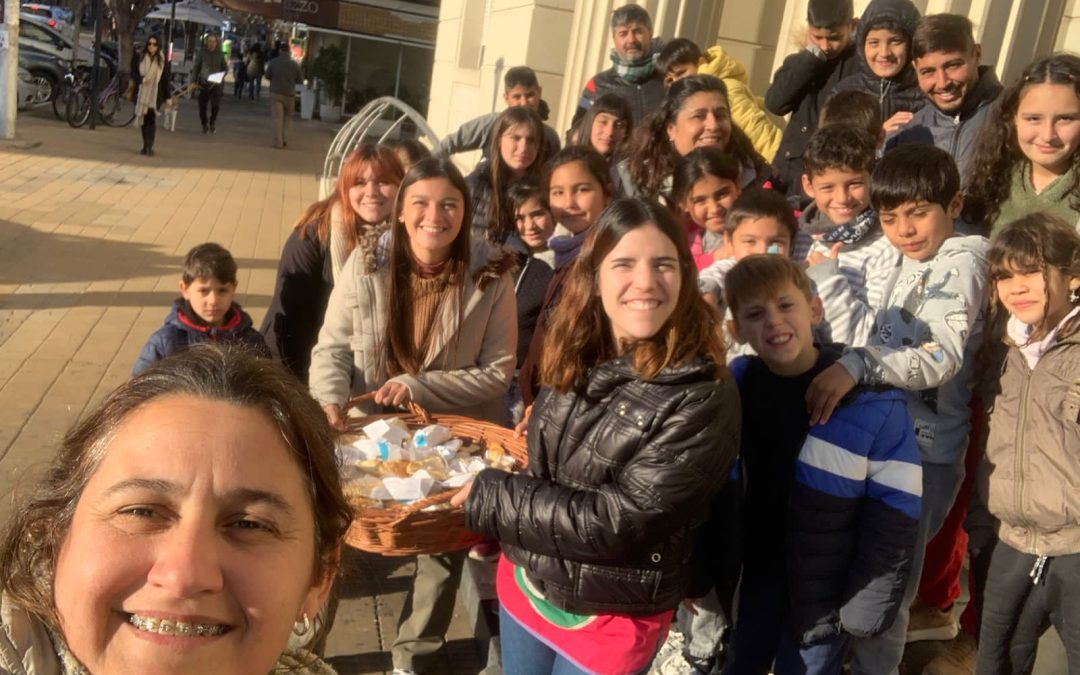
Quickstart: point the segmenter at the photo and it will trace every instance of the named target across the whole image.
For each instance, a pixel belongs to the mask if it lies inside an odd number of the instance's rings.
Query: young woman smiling
[[[548,673],[645,673],[668,628],[673,610],[685,596],[693,527],[704,519],[713,496],[723,484],[737,451],[741,411],[733,382],[726,372],[719,322],[697,293],[695,270],[683,230],[665,208],[656,203],[619,198],[606,209],[590,233],[567,282],[565,297],[554,314],[542,368],[543,389],[534,407],[528,429],[530,469],[516,476],[485,471],[453,500],[465,504],[469,528],[499,539],[504,551],[497,573],[503,670],[508,675]]]
[[[537,179],[547,158],[543,121],[536,111],[526,106],[515,106],[505,110],[494,120],[488,159],[481,162],[466,179],[472,199],[472,216],[470,220],[473,238],[484,238],[501,245],[514,230],[514,215],[507,206],[506,191],[512,182],[524,178]]]
[[[387,230],[398,187],[405,172],[394,150],[366,143],[349,155],[342,167],[336,191],[329,197],[312,205],[298,219],[284,245],[278,269],[274,293],[261,330],[274,358],[280,361],[303,382],[307,383],[311,349],[315,344],[332,289],[346,260],[355,250],[364,269],[374,269],[378,238]]]
[[[509,387],[516,359],[516,303],[511,271],[515,264],[513,255],[482,240],[471,243],[469,226],[470,202],[464,179],[448,159],[425,159],[413,166],[403,179],[396,200],[388,258],[368,272],[357,255],[350,256],[331,295],[317,344],[312,352],[310,387],[334,428],[344,428],[343,404],[354,394],[374,392],[374,406],[365,407],[364,412],[375,412],[375,406],[399,406],[411,400],[431,412],[459,414],[496,423],[504,421],[503,395]],[[420,671],[426,659],[442,647],[451,616],[465,553],[418,556],[416,576],[405,603],[393,649],[394,669],[406,672]]]

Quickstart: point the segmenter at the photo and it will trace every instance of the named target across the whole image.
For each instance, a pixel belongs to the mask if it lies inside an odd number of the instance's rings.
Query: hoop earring
[[[309,617],[305,612],[302,616],[302,621],[295,621],[291,632],[299,637],[309,634],[311,630],[311,622]]]

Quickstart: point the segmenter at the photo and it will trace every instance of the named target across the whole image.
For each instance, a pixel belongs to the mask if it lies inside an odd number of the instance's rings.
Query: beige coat
[[[1000,390],[995,397],[990,415],[986,453],[977,473],[977,486],[991,513],[1000,520],[999,538],[1017,550],[1036,555],[1056,556],[1080,553],[1080,378],[1080,335],[1074,334],[1048,349],[1032,370],[1017,347],[1010,348],[1000,379]]]
[[[505,418],[502,398],[509,386],[514,369],[517,334],[516,298],[510,271],[514,265],[513,255],[482,242],[473,246],[472,261],[460,302],[443,303],[438,328],[420,374],[387,377],[382,349],[388,306],[389,269],[385,263],[371,273],[362,272],[355,254],[349,257],[332,292],[317,343],[313,350],[309,379],[312,395],[322,404],[343,404],[353,395],[374,391],[389,380],[407,385],[415,402],[429,411],[458,414],[499,423]]]

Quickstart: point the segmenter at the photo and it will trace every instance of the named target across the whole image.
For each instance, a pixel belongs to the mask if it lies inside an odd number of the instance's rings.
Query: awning
[[[176,4],[175,20],[180,21],[186,21],[216,27],[222,27],[226,19],[224,15],[215,10],[208,4],[199,0],[185,0]],[[157,6],[146,18],[153,19],[167,19],[171,17],[172,9],[170,4],[166,3]]]

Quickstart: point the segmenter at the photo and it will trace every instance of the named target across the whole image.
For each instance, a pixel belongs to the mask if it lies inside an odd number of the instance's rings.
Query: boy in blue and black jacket
[[[259,356],[270,358],[271,354],[262,336],[254,327],[251,317],[233,300],[237,286],[237,264],[227,249],[215,243],[203,243],[191,249],[185,258],[183,271],[179,286],[181,297],[176,299],[162,327],[153,334],[144,346],[133,368],[133,375],[138,375],[156,361],[200,343],[227,343],[243,345]]]
[[[816,375],[840,358],[840,349],[813,343],[813,327],[823,319],[821,301],[812,294],[809,278],[796,262],[779,255],[754,255],[742,260],[729,271],[724,286],[736,340],[749,342],[758,356],[738,358],[731,365],[743,401],[743,424],[740,467],[745,488],[741,519],[743,568],[730,651],[723,673],[767,673],[775,660],[775,672],[840,673],[850,636],[873,636],[891,625],[900,607],[910,571],[921,501],[922,483],[919,453],[903,394],[894,390],[854,391],[826,424],[811,428],[805,392]]]

